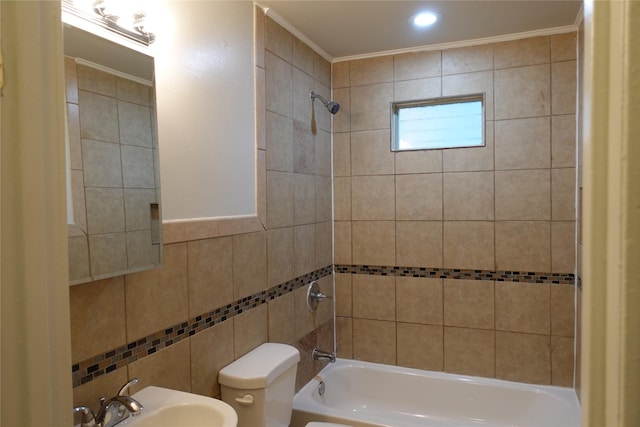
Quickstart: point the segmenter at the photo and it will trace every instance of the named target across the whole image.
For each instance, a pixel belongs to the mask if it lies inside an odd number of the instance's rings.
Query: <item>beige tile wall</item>
[[[343,107],[334,120],[335,264],[574,273],[575,237],[576,33],[569,33],[446,50],[401,54],[333,64],[333,97]],[[545,384],[573,385],[574,286],[559,285],[373,276],[363,275],[338,275],[336,282],[337,301],[338,355],[399,365]],[[486,147],[399,153],[389,151],[390,101],[484,92],[486,96]]]
[[[163,267],[156,269],[75,286],[70,289],[73,363],[77,363],[300,276],[331,265],[331,142],[329,113],[323,108],[312,109],[309,91],[314,90],[328,98],[331,77],[330,64],[258,10],[257,45],[266,48],[256,53],[258,97],[257,119],[258,193],[258,220],[230,220],[177,224],[166,226]],[[218,370],[265,341],[297,345],[302,355],[298,373],[298,387],[307,382],[324,364],[310,360],[311,348],[333,349],[332,304],[323,303],[317,312],[311,314],[306,307],[306,291],[304,287],[246,311],[149,356],[140,359],[74,389],[74,405],[85,404],[95,409],[99,396],[114,393],[128,378],[139,376],[138,388],[151,384],[219,397]],[[324,294],[332,295],[331,275],[319,280]]]

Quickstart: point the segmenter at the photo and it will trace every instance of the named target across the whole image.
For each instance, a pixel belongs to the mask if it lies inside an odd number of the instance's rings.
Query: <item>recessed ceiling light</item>
[[[440,19],[440,15],[434,12],[422,12],[415,15],[410,19],[413,25],[419,28],[422,28],[430,26],[436,23]]]

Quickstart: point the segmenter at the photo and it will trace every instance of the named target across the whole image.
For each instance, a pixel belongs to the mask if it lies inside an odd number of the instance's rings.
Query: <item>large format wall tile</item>
[[[496,331],[496,377],[505,380],[539,384],[551,384],[551,358],[550,337],[546,335],[539,335]]]
[[[480,329],[493,329],[495,324],[494,307],[494,282],[487,281],[444,280],[444,324],[447,326],[453,326]]]
[[[125,279],[126,298],[127,340],[132,341],[156,332],[167,326],[178,324],[189,319],[188,284],[187,243],[180,244],[166,245],[164,249],[164,265],[160,268],[127,275]]]
[[[230,303],[234,300],[233,289],[232,243],[232,237],[220,237],[222,238],[208,239],[188,242],[188,273],[189,295],[189,313],[191,317],[205,313],[212,307],[220,307]]]
[[[394,80],[412,80],[431,77],[440,77],[442,69],[442,53],[439,51],[428,51],[424,52],[416,52],[399,54],[394,56]]]
[[[443,178],[442,174],[412,174],[408,175],[397,175],[395,178],[395,220],[442,220],[443,210],[442,203],[443,205]]]
[[[476,376],[491,377],[495,377],[495,332],[492,330],[484,330],[450,327],[444,327],[444,371],[453,373]]]
[[[499,70],[495,70],[495,120],[530,117],[548,116],[551,112],[551,80],[549,64],[529,66]]]
[[[361,360],[392,365],[396,364],[396,322],[353,318],[353,355],[357,360]]]
[[[396,277],[396,318],[398,322],[438,325],[443,325],[443,286],[442,279],[421,278],[407,277]]]
[[[550,63],[550,36],[542,36],[540,37],[529,38],[497,43],[495,44],[494,51],[494,66],[496,69],[517,67],[540,64]]]
[[[401,323],[397,323],[397,365],[402,366],[433,371],[442,371],[444,365],[443,361],[444,351],[443,328],[439,326],[419,324]]]

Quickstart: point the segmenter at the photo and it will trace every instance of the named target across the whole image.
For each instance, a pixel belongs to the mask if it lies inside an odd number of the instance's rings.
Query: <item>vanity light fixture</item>
[[[428,12],[422,12],[415,15],[410,19],[414,26],[418,28],[423,28],[431,26],[441,19],[441,15],[435,12],[431,12],[427,11]]]
[[[62,0],[62,6],[64,11],[129,39],[147,46],[154,42],[155,38],[154,34],[149,31],[147,23],[147,12],[140,8],[136,1],[110,0]]]

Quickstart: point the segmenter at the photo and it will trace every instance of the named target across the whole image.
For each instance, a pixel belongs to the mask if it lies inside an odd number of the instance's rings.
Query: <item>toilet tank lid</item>
[[[265,343],[246,354],[225,367],[219,373],[219,383],[230,388],[241,389],[257,389],[264,388],[289,368],[299,362],[300,358],[299,352],[296,348],[289,345],[276,343]]]

